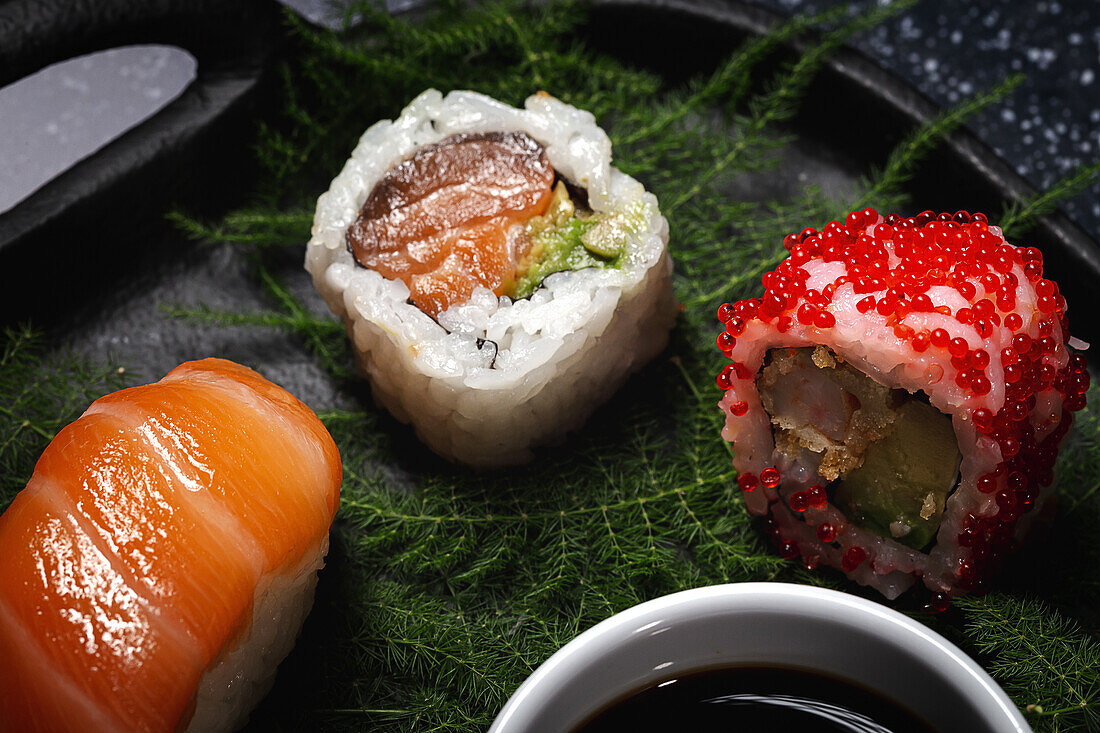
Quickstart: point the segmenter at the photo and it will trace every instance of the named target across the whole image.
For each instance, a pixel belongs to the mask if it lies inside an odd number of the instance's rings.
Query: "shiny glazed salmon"
[[[270,580],[299,566],[303,557],[322,552],[339,500],[341,465],[338,450],[318,418],[297,399],[251,370],[221,359],[183,363],[159,382],[118,392],[96,400],[82,417],[62,430],[42,454],[31,480],[0,519],[0,708],[1,731],[173,731],[187,728],[201,678],[251,625],[253,604]]]
[[[515,280],[517,265],[530,245],[523,227],[518,225],[545,212],[550,202],[555,173],[542,146],[525,133],[463,133],[419,149],[413,156],[388,172],[375,186],[347,234],[348,246],[358,263],[391,279],[400,279],[408,285],[413,303],[432,316],[468,299],[478,284],[502,296]]]

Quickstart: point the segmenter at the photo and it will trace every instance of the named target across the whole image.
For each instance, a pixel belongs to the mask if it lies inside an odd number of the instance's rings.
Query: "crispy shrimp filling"
[[[756,383],[771,422],[777,450],[789,459],[814,469],[825,484],[832,503],[844,512],[851,522],[914,548],[921,549],[931,541],[939,527],[946,500],[956,484],[961,457],[950,418],[930,405],[922,393],[910,394],[904,390],[887,388],[849,365],[825,347],[771,349]]]

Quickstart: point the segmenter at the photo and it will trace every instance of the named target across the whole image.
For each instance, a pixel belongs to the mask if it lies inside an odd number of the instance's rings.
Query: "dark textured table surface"
[[[1026,74],[1026,81],[1004,102],[984,111],[968,123],[972,130],[1037,187],[1046,189],[1078,168],[1100,160],[1100,3],[1095,0],[924,0],[883,25],[856,38],[851,44],[946,108],[955,105],[1017,71]],[[1063,204],[1064,210],[1094,238],[1100,240],[1100,182]],[[843,3],[839,0],[755,0],[755,4],[784,13],[815,12]]]
[[[1100,161],[1100,1],[1090,0],[924,0],[897,17],[852,41],[855,47],[946,108],[992,86],[1011,73],[1022,72],[1028,77],[1009,99],[971,119],[970,127],[1037,187],[1045,189],[1083,165]],[[1100,240],[1100,183],[1064,203],[1064,210],[1095,239]],[[821,11],[849,0],[749,0],[768,9],[788,14]],[[314,20],[338,22],[326,0],[283,0]],[[391,9],[418,4],[418,0],[388,0]]]

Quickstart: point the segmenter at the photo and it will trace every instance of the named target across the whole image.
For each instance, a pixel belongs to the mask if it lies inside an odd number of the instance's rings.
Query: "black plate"
[[[198,63],[197,77],[179,97],[148,119],[52,180],[0,216],[0,312],[5,323],[26,318],[66,321],[66,315],[102,290],[94,282],[110,279],[118,260],[148,248],[150,238],[163,239],[163,213],[174,201],[185,200],[195,207],[222,208],[227,197],[250,187],[251,153],[248,143],[264,98],[270,98],[269,70],[281,44],[278,7],[268,0],[9,0],[0,3],[0,86],[7,85],[50,64],[94,52],[132,44],[161,44],[179,47],[193,55]],[[35,288],[28,287],[27,271],[33,271]]]
[[[240,61],[245,76],[254,80],[242,102],[180,123],[181,135],[223,119],[238,122],[219,129],[217,146],[205,135],[192,135],[174,149],[167,163],[146,154],[149,134],[203,95],[192,90],[157,116],[58,179],[0,219],[0,320],[8,324],[28,317],[50,331],[55,347],[70,347],[100,359],[110,354],[146,379],[155,380],[182,361],[217,354],[255,367],[318,410],[358,399],[340,392],[295,337],[271,330],[214,327],[179,321],[162,313],[165,304],[247,311],[270,309],[270,300],[253,276],[246,252],[191,242],[165,222],[167,191],[190,208],[204,203],[208,213],[240,205],[250,182],[241,163],[247,149],[248,125],[238,124],[242,109],[253,111],[263,98],[263,70],[271,64],[270,43],[245,44],[253,55]],[[790,126],[800,139],[785,152],[779,172],[737,181],[730,195],[757,198],[789,197],[811,181],[839,194],[853,190],[859,177],[884,162],[891,147],[914,127],[939,112],[933,103],[856,52],[845,49],[832,58],[811,89],[806,104]],[[588,27],[590,43],[605,52],[658,71],[673,83],[712,66],[748,35],[763,32],[777,22],[777,15],[737,3],[612,0],[597,6]],[[917,209],[999,211],[1008,202],[1030,199],[1036,192],[972,134],[964,130],[950,136],[906,187]],[[1060,282],[1072,309],[1074,330],[1085,339],[1098,335],[1092,312],[1100,279],[1100,246],[1061,213],[1043,220],[1028,239],[1043,249],[1050,274]],[[338,603],[341,559],[337,550],[319,588],[317,604],[295,651],[281,668],[276,693],[268,696],[253,720],[272,722],[310,686],[311,655]],[[305,296],[319,314],[328,312],[301,269],[303,250],[286,254],[281,273],[294,293]],[[199,55],[200,84],[209,68],[183,33],[137,38],[143,26],[130,24],[124,39],[177,43]],[[270,32],[275,7],[260,3],[242,6],[257,14],[256,33]],[[407,429],[392,422],[387,426],[408,441],[419,461],[428,457]],[[174,189],[166,177],[178,172],[203,185]],[[42,52],[40,44],[25,72],[62,56]],[[6,6],[0,6],[0,49],[6,49],[3,34]],[[28,272],[33,272],[34,290],[23,292]],[[120,36],[103,33],[97,47]],[[83,51],[69,44],[61,47],[67,54]],[[110,171],[106,183],[95,171]]]
[[[172,201],[209,213],[237,204],[252,182],[248,148],[250,121],[266,108],[274,90],[265,82],[279,43],[275,4],[261,0],[228,4],[199,0],[110,0],[54,6],[31,0],[0,3],[0,85],[65,57],[128,43],[153,42],[179,45],[199,60],[199,77],[175,103],[60,176],[0,218],[0,323],[27,319],[62,330],[91,320],[106,338],[85,334],[75,340],[92,350],[129,338],[136,348],[119,349],[119,357],[141,364],[152,355],[133,331],[152,327],[181,346],[170,354],[157,345],[151,375],[221,344],[193,340],[190,326],[160,319],[153,327],[146,314],[150,305],[179,301],[178,284],[186,282],[187,301],[253,307],[258,291],[239,292],[240,285],[203,275],[198,260],[234,256],[197,251],[163,223],[163,214]],[[801,140],[784,159],[781,175],[745,178],[730,193],[747,198],[777,198],[794,192],[808,179],[840,193],[878,164],[905,134],[940,111],[936,104],[853,49],[835,53],[815,81],[793,125]],[[761,8],[715,0],[603,0],[592,16],[588,41],[600,50],[649,68],[675,82],[711,68],[747,35],[765,32],[781,19]],[[965,128],[950,136],[920,168],[907,188],[916,209],[1000,211],[1006,203],[1030,200],[1037,191]],[[1100,336],[1093,312],[1099,304],[1100,245],[1060,212],[1043,219],[1029,234],[1027,242],[1043,249],[1048,273],[1058,281],[1070,305],[1074,333],[1089,342]],[[49,285],[26,289],[26,273],[49,264],[49,275],[34,279]],[[114,310],[119,290],[136,299]],[[250,354],[252,363],[264,363],[263,352]]]

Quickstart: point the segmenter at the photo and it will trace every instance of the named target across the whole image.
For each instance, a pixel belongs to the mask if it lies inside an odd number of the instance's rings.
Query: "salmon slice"
[[[167,625],[154,606],[117,570],[109,553],[84,531],[78,514],[62,504],[51,487],[34,479],[0,520],[0,542],[6,566],[0,576],[0,648],[5,654],[0,670],[0,716],[5,730],[79,731],[98,730],[170,731],[185,713],[202,672],[201,657],[179,632]]]
[[[270,394],[226,374],[222,365],[217,369],[206,368],[213,359],[179,367],[157,383],[108,395],[96,401],[90,411],[110,411],[140,423],[140,430],[167,454],[173,457],[183,485],[197,491],[233,518],[262,549],[266,569],[278,571],[294,565],[329,530],[339,493],[303,490],[322,480],[326,486],[338,486],[342,473],[337,450],[325,428],[307,408],[280,388],[284,402],[272,402]]]
[[[305,405],[252,371],[219,359],[184,364],[157,383],[118,392],[97,400],[81,418],[62,430],[42,455],[29,484],[0,519],[0,555],[6,559],[0,583],[0,730],[122,730],[181,731],[190,719],[201,679],[248,630],[257,591],[271,578],[291,571],[325,539],[338,505],[341,470],[338,450],[322,424]]]
[[[463,133],[419,149],[413,156],[388,172],[375,186],[347,234],[348,246],[358,263],[392,279],[401,279],[409,287],[411,302],[432,316],[468,299],[478,284],[501,296],[506,293],[514,281],[518,264],[530,246],[522,226],[516,226],[545,212],[550,202],[555,173],[542,146],[523,132],[504,133]]]
[[[232,516],[219,516],[212,501],[203,501],[205,491],[190,491],[174,468],[175,460],[159,454],[139,427],[100,412],[86,415],[59,434],[64,449],[45,453],[36,467],[36,474],[66,499],[81,529],[114,559],[114,565],[130,587],[159,609],[161,616],[183,631],[200,651],[204,666],[219,654],[219,640],[235,636],[249,619],[251,593],[265,569],[258,547]],[[188,568],[187,574],[179,574],[180,567]]]

